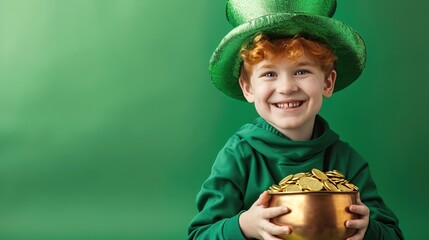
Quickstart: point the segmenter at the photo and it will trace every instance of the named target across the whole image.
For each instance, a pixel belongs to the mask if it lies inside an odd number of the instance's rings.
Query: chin
[[[280,122],[276,122],[274,121],[269,123],[274,126],[283,130],[293,130],[298,129],[302,127],[302,123],[296,122],[286,122],[288,123]]]
[[[302,119],[285,119],[282,121],[278,121],[280,120],[275,121],[271,121],[270,124],[271,124],[277,128],[282,130],[285,131],[294,131],[302,129],[307,129],[308,127],[312,128],[313,127],[311,123],[310,125],[310,121],[306,121]]]

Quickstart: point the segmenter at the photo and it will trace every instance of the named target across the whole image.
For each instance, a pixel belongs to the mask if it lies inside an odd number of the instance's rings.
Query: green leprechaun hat
[[[229,96],[241,100],[245,100],[238,82],[242,61],[239,54],[242,46],[250,41],[257,35],[262,33],[270,37],[292,37],[298,34],[306,38],[316,40],[327,44],[338,58],[335,64],[337,73],[335,92],[345,88],[357,79],[364,69],[366,60],[366,50],[364,42],[357,32],[345,24],[332,18],[336,8],[336,0],[227,0],[227,19],[235,28],[224,37],[210,59],[209,70],[213,84],[220,90]]]

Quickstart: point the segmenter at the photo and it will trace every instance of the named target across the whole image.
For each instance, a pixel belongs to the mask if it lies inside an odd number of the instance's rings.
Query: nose
[[[282,94],[287,95],[288,95],[294,92],[298,91],[298,89],[299,89],[297,84],[293,78],[294,77],[285,76],[281,76],[283,77],[278,78],[277,91]]]

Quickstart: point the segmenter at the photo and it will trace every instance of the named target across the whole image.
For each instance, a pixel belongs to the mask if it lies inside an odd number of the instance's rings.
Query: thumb
[[[270,195],[268,191],[264,191],[255,202],[254,205],[259,206],[263,206],[268,207],[268,206],[270,199]]]
[[[357,195],[357,203],[358,205],[362,205],[363,204],[360,197],[360,192],[358,192]]]

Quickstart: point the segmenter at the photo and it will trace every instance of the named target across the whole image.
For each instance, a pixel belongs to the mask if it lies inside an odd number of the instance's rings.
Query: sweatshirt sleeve
[[[246,167],[244,166],[241,154],[242,145],[238,139],[231,139],[219,153],[213,165],[211,174],[203,184],[201,189],[197,196],[197,206],[199,213],[194,217],[189,226],[188,235],[189,240],[203,239],[218,240],[245,240],[239,225],[239,217],[242,212],[243,204],[243,196],[246,183],[247,175]]]
[[[352,156],[352,160],[347,174],[350,181],[359,187],[359,190],[362,202],[370,209],[370,218],[368,227],[365,235],[364,240],[403,240],[404,238],[399,226],[399,221],[391,209],[387,207],[383,200],[377,191],[376,185],[371,176],[368,163],[356,152],[353,149],[351,153]]]

